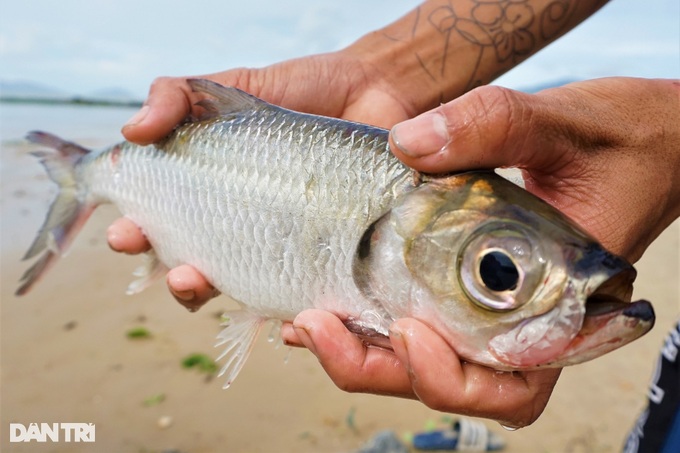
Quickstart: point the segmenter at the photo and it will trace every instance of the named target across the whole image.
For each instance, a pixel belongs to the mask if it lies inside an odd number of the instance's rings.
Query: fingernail
[[[107,241],[108,245],[112,250],[120,253],[123,249],[121,242],[121,238],[119,234],[117,234],[116,230],[110,226],[109,226],[106,233]]]
[[[195,292],[192,290],[186,290],[184,291],[172,291],[172,293],[175,297],[178,302],[190,312],[194,313],[198,311],[207,301],[201,300],[197,300]]]
[[[148,105],[144,105],[136,114],[131,117],[123,127],[133,126],[137,125],[143,121],[147,115],[149,111],[149,107]]]
[[[175,296],[183,301],[189,302],[195,298],[195,292],[192,290],[186,290],[182,291],[172,291]]]
[[[428,112],[394,126],[391,131],[392,139],[400,151],[409,156],[414,157],[422,157],[436,153],[449,144],[450,140],[447,124],[445,116],[437,112]]]
[[[106,231],[107,242],[110,248],[114,251],[129,254],[131,253],[130,246],[130,241],[125,239],[129,238],[129,231],[122,228],[120,222],[116,222],[110,225],[109,226]],[[132,251],[136,253],[136,250]]]
[[[317,355],[316,347],[309,333],[306,328],[294,325],[293,327],[295,332],[300,340],[313,354]]]

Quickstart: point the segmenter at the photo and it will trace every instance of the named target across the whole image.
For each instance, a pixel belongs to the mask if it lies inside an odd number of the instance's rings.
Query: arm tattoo
[[[433,28],[440,41],[440,55],[436,58],[427,58],[416,51],[415,56],[424,72],[434,81],[444,81],[455,74],[460,76],[462,70],[467,80],[464,88],[464,92],[489,81],[534,53],[545,45],[546,41],[550,41],[566,30],[581,0],[556,0],[549,2],[537,16],[532,0],[447,0],[425,13],[422,5],[416,12],[410,36],[401,38],[389,37],[389,39],[403,41],[414,41],[421,32],[432,32]],[[471,60],[461,61],[453,61],[455,49],[462,44],[471,45],[477,49],[477,56]],[[482,62],[491,59],[497,63],[492,74],[482,70]]]
[[[539,31],[543,40],[550,40],[554,38],[562,32],[567,24],[572,18],[575,9],[569,0],[560,0],[550,3],[541,15],[541,22]]]

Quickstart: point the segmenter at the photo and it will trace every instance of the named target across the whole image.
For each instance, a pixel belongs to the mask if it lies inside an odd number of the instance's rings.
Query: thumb
[[[395,125],[390,132],[390,143],[393,153],[408,166],[427,173],[441,173],[477,169],[516,166],[548,171],[560,158],[559,153],[549,153],[541,152],[549,139],[553,150],[560,137],[560,128],[551,129],[549,125],[559,125],[563,115],[558,108],[549,108],[553,102],[544,97],[519,92],[495,86],[484,86],[476,89],[448,103],[414,118]]]
[[[179,78],[162,77],[156,79],[151,85],[148,97],[140,111],[135,114],[122,128],[122,132],[126,139],[132,142],[144,145],[156,142],[168,134],[185,118],[190,114],[194,103],[198,100],[199,96],[192,91],[187,82],[186,78]]]

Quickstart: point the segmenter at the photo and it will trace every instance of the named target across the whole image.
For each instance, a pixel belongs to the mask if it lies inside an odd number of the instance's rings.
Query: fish
[[[303,309],[316,308],[334,313],[365,342],[389,348],[389,325],[398,318],[411,317],[421,320],[442,336],[463,359],[499,370],[525,370],[572,365],[601,356],[636,339],[651,329],[655,318],[652,304],[645,300],[631,301],[636,271],[629,262],[607,250],[569,218],[545,202],[490,170],[438,175],[421,174],[405,166],[390,151],[387,130],[360,123],[292,111],[268,103],[242,91],[203,79],[188,79],[191,88],[206,98],[198,103],[205,114],[188,120],[161,141],[145,147],[125,141],[95,152],[46,132],[31,132],[26,139],[45,148],[33,152],[60,190],[24,260],[37,259],[22,277],[17,295],[25,295],[69,247],[81,227],[99,204],[112,203],[143,230],[153,248],[138,279],[127,288],[130,294],[138,293],[168,269],[186,263],[197,269],[216,289],[238,302],[239,309],[228,312],[217,345],[224,347],[221,372],[228,388],[244,365],[262,325],[269,320],[292,321]]]

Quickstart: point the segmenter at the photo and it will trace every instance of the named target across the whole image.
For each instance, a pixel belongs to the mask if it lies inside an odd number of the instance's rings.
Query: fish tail
[[[32,132],[27,135],[27,140],[37,144],[44,145],[52,149],[33,152],[31,154],[38,158],[46,170],[49,176],[59,187],[59,191],[49,210],[45,220],[32,244],[22,259],[28,260],[43,252],[41,257],[25,272],[20,281],[20,285],[15,294],[19,296],[27,293],[33,286],[51,267],[55,263],[57,258],[66,252],[69,246],[94,209],[94,205],[83,202],[78,196],[79,190],[76,172],[76,166],[82,157],[88,154],[89,150],[50,134],[43,132]]]

